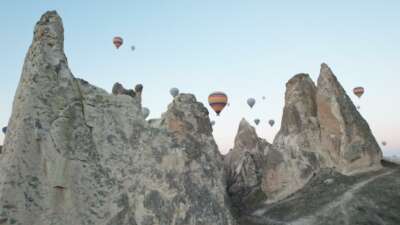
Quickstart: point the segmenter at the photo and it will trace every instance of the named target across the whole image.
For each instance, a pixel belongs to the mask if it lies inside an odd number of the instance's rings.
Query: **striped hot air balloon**
[[[220,113],[224,108],[227,104],[228,100],[228,98],[226,94],[222,92],[214,92],[209,95],[208,100],[209,104],[214,111],[215,111],[218,116]]]
[[[365,91],[363,87],[356,87],[353,89],[353,93],[359,98],[363,95]]]
[[[123,44],[123,39],[121,37],[117,36],[113,38],[113,43],[117,49]]]

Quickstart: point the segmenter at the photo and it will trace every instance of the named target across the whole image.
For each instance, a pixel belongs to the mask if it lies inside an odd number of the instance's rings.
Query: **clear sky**
[[[240,119],[244,117],[251,121],[257,117],[262,121],[257,128],[258,134],[271,142],[279,128],[284,100],[285,82],[295,74],[302,72],[308,73],[316,80],[321,62],[328,63],[348,92],[355,86],[361,85],[367,89],[361,101],[352,95],[353,100],[362,107],[360,112],[368,121],[378,141],[386,140],[389,144],[382,149],[386,155],[400,154],[400,110],[398,89],[400,60],[400,0],[371,1],[367,0],[306,1],[280,1],[258,0],[250,1],[226,0],[182,1],[173,0],[147,1],[129,0],[124,1],[38,0],[15,0],[0,2],[0,126],[6,126],[11,113],[12,101],[21,72],[24,57],[31,42],[34,24],[46,10],[57,10],[63,19],[65,30],[65,50],[73,74],[109,91],[115,81],[129,87],[139,82],[144,85],[143,105],[151,109],[151,117],[159,117],[171,101],[168,91],[171,87],[177,87],[183,92],[194,93],[198,100],[206,104],[208,93],[218,90],[229,94],[231,105],[222,112],[222,116],[218,118],[211,112],[211,118],[216,120],[214,135],[222,152],[226,152],[232,145]],[[117,51],[112,44],[112,38],[117,35],[123,36],[125,44]],[[248,97],[256,97],[256,106],[250,111],[245,102]],[[271,128],[266,123],[271,117],[277,121],[275,127]],[[130,49],[131,45],[137,46],[133,53]],[[266,96],[266,101],[261,100],[261,96]],[[0,144],[4,140],[1,133]]]

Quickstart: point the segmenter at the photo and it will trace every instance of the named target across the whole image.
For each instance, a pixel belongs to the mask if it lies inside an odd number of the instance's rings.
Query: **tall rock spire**
[[[367,123],[356,108],[351,100],[327,64],[322,64],[319,77],[316,97],[318,108],[318,117],[321,129],[321,148],[324,148],[321,152],[326,160],[326,166],[331,167],[335,167],[337,171],[346,174],[358,173],[381,168],[380,162],[382,158],[382,152],[373,135]]]
[[[182,94],[176,98],[158,124],[148,124],[141,111],[140,96],[113,95],[82,80],[74,78],[68,67],[66,58],[63,51],[63,29],[61,18],[53,11],[44,14],[36,25],[32,44],[26,57],[20,82],[16,94],[6,140],[0,158],[0,224],[39,225],[61,224],[66,225],[89,224],[116,225],[174,224],[179,225],[211,224],[232,225],[236,223],[230,212],[226,194],[222,157],[211,134],[212,130],[207,109],[190,94]]]

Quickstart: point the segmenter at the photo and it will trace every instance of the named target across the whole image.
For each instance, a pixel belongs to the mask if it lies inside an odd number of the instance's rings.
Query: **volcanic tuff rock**
[[[313,82],[307,74],[298,74],[288,81],[286,85],[285,104],[282,120],[281,128],[275,138],[274,142],[275,150],[269,152],[266,158],[266,166],[263,172],[263,177],[262,188],[267,195],[270,202],[279,200],[284,198],[303,187],[319,168],[319,157],[318,153],[320,132],[317,116],[317,108],[315,98],[316,88]]]
[[[317,87],[307,74],[297,74],[286,85],[285,104],[281,127],[272,145],[257,136],[254,128],[245,120],[241,121],[233,150],[223,158],[219,153],[213,137],[207,109],[190,94],[181,94],[175,98],[161,118],[146,121],[142,114],[141,101],[143,86],[137,84],[133,90],[126,90],[120,85],[115,86],[113,95],[73,76],[69,69],[63,49],[63,28],[61,19],[56,12],[46,12],[36,25],[33,41],[26,58],[13,106],[13,110],[0,159],[0,224],[35,225],[99,225],[170,225],[198,225],[202,224],[235,225],[230,206],[231,201],[241,224],[291,224],[304,225],[337,224],[400,224],[399,166],[386,162],[383,168],[380,162],[382,154],[366,122],[359,113],[327,65],[322,65]]]
[[[347,175],[365,172],[382,168],[380,162],[382,158],[382,153],[367,123],[362,117],[330,69],[326,64],[322,64],[317,88],[308,74],[298,74],[288,81],[286,85],[285,103],[281,127],[273,142],[273,146],[266,151],[262,149],[258,152],[264,152],[263,165],[256,167],[258,170],[254,173],[262,176],[261,188],[267,196],[268,202],[275,202],[285,198],[299,190],[322,168],[331,168],[340,173]],[[235,157],[229,156],[229,165],[225,161],[225,167],[230,168],[240,164],[242,168],[253,167],[253,162],[246,160],[243,154],[247,152],[248,147],[258,143],[258,138],[254,131],[253,137],[238,135],[235,142],[245,142],[246,146],[239,145],[235,146]],[[243,197],[240,193],[231,191],[230,194],[234,197]],[[251,180],[248,175],[247,181]],[[238,152],[242,152],[241,156]]]
[[[26,57],[21,78],[13,105],[13,110],[8,132],[0,159],[0,224],[37,225],[60,224],[64,225],[97,224],[107,225],[194,224],[235,224],[228,207],[225,189],[223,163],[213,138],[207,110],[193,95],[183,94],[175,98],[161,118],[152,124],[147,123],[141,113],[140,96],[112,95],[82,80],[74,78],[68,67],[66,58],[63,51],[63,28],[61,19],[55,11],[44,14],[36,25],[33,42]]]
[[[265,165],[265,157],[272,146],[265,140],[257,136],[255,129],[244,119],[242,119],[239,126],[237,135],[236,135],[234,148],[224,157],[224,161],[227,180],[227,189],[234,206],[242,210],[245,208],[251,207],[252,201],[259,201],[264,195],[261,189],[262,172]]]
[[[326,160],[326,167],[335,167],[337,171],[343,174],[350,174],[379,169],[381,168],[380,162],[382,158],[382,153],[367,123],[356,108],[331,70],[326,64],[322,64],[320,75],[318,79],[318,85],[316,97],[318,108],[318,116],[321,129],[321,145],[322,150],[320,152]]]

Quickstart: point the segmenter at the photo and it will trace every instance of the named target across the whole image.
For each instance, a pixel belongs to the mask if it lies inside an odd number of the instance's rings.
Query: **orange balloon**
[[[226,94],[222,92],[214,92],[209,95],[208,100],[209,104],[214,111],[215,111],[218,116],[220,113],[224,108],[227,104],[228,100],[228,98]]]

